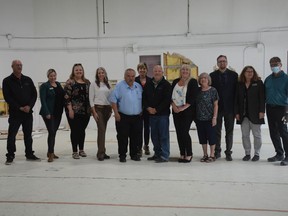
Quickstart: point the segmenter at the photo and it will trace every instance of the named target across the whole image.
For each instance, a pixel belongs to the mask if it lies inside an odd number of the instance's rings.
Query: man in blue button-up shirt
[[[135,82],[135,78],[136,74],[135,70],[129,68],[125,70],[124,80],[118,83],[115,88],[110,97],[110,101],[112,104],[112,108],[114,112],[116,123],[117,136],[118,144],[118,148],[119,158],[120,162],[126,162],[126,157],[127,151],[128,141],[129,139],[129,151],[131,159],[135,161],[140,161],[140,158],[137,154],[137,146],[139,146],[141,142],[142,124],[141,116],[142,114],[142,88],[139,84]]]

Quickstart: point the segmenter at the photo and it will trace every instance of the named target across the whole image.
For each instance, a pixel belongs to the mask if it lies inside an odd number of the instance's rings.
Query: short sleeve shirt
[[[217,91],[214,87],[212,87],[206,91],[199,91],[196,101],[196,116],[197,120],[203,121],[207,121],[212,119],[213,118],[214,108],[214,102],[217,100],[219,100],[219,97]]]

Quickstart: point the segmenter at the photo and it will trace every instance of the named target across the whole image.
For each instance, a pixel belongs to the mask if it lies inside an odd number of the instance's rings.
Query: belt
[[[119,113],[120,115],[128,117],[138,117],[142,115],[142,113],[141,113],[137,115],[130,115],[124,114],[120,112]]]
[[[97,108],[101,108],[112,107],[110,105],[93,105]]]

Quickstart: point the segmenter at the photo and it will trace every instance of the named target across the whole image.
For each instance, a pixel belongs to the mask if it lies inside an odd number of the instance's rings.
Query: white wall
[[[106,34],[103,33],[103,9],[102,0],[20,0],[0,0],[0,76],[1,80],[11,73],[11,60],[16,59],[21,59],[23,63],[23,73],[32,77],[35,84],[46,80],[46,71],[50,68],[55,68],[58,73],[58,81],[66,81],[70,73],[73,64],[81,62],[84,66],[86,76],[93,81],[96,67],[103,66],[107,69],[110,79],[122,79],[125,68],[130,67],[135,68],[139,60],[139,55],[160,55],[164,52],[177,52],[191,59],[199,68],[200,72],[211,72],[216,62],[216,57],[220,54],[227,54],[229,63],[239,74],[245,64],[253,65],[264,79],[270,72],[268,61],[273,56],[279,56],[282,60],[285,71],[287,66],[288,28],[287,24],[288,16],[288,1],[284,0],[244,0],[240,1],[230,0],[190,0],[189,22],[187,12],[188,0],[120,0],[105,0],[105,12]],[[35,111],[35,127],[42,127],[43,123]],[[132,47],[135,43],[138,47],[138,52],[133,52]],[[7,34],[11,34],[12,40],[7,40]],[[189,37],[185,36],[189,30]],[[1,129],[3,125],[1,120]]]

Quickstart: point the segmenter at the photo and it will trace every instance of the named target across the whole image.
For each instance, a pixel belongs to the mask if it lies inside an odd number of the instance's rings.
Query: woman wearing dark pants
[[[42,84],[40,88],[40,96],[41,106],[40,113],[45,123],[48,133],[47,144],[48,142],[48,151],[47,155],[48,159],[48,163],[53,161],[53,159],[59,159],[54,153],[55,140],[56,134],[60,124],[62,116],[64,104],[64,91],[60,83],[56,81],[57,75],[55,69],[48,69],[47,75],[48,81]]]
[[[83,157],[87,156],[84,150],[85,132],[87,126],[89,122],[91,114],[91,110],[89,100],[89,91],[90,81],[85,78],[83,66],[80,64],[74,64],[70,77],[67,81],[64,89],[65,91],[65,97],[64,95],[66,106],[66,114],[71,131],[70,130],[70,135],[72,146],[73,151],[72,156],[75,159],[79,159],[79,156]],[[79,153],[77,152],[79,148]]]
[[[198,89],[198,85],[196,80],[191,77],[191,69],[190,65],[184,64],[180,70],[180,78],[174,80],[172,84],[172,102],[173,118],[177,136],[177,139],[180,151],[180,158],[177,160],[180,162],[191,162],[193,156],[192,149],[192,141],[189,132],[191,124],[195,116],[195,103],[197,95]]]
[[[218,103],[219,97],[217,91],[214,87],[211,87],[211,78],[208,73],[203,72],[199,76],[198,81],[201,88],[198,94],[196,102],[196,120],[197,130],[199,142],[202,146],[203,156],[200,161],[203,162],[212,162],[216,160],[215,154],[216,138],[216,132],[215,128],[217,121],[218,107]],[[210,149],[210,156],[208,156],[208,142]]]
[[[138,145],[138,155],[141,156],[142,156],[142,145],[145,155],[150,155],[149,145],[150,133],[149,114],[147,111],[148,110],[143,109],[142,118],[143,123],[144,139],[144,147],[143,144],[143,132],[141,135],[141,142],[139,147]],[[139,76],[135,77],[135,82],[139,83],[142,87],[144,91],[144,89],[147,83],[151,81],[151,78],[147,76],[148,68],[146,63],[140,63],[137,65],[137,69]]]
[[[82,155],[83,153],[85,154],[84,149],[84,145],[86,133],[85,131],[90,119],[90,116],[88,115],[75,114],[73,119],[70,118],[68,114],[67,117],[71,132],[70,134],[70,138],[71,140],[73,153],[77,153],[79,147],[79,153],[80,157],[82,152]],[[76,159],[80,159],[78,155],[78,158],[74,158],[76,156],[73,154],[74,157],[72,158]],[[86,155],[83,155],[82,156],[82,157],[86,157]]]

